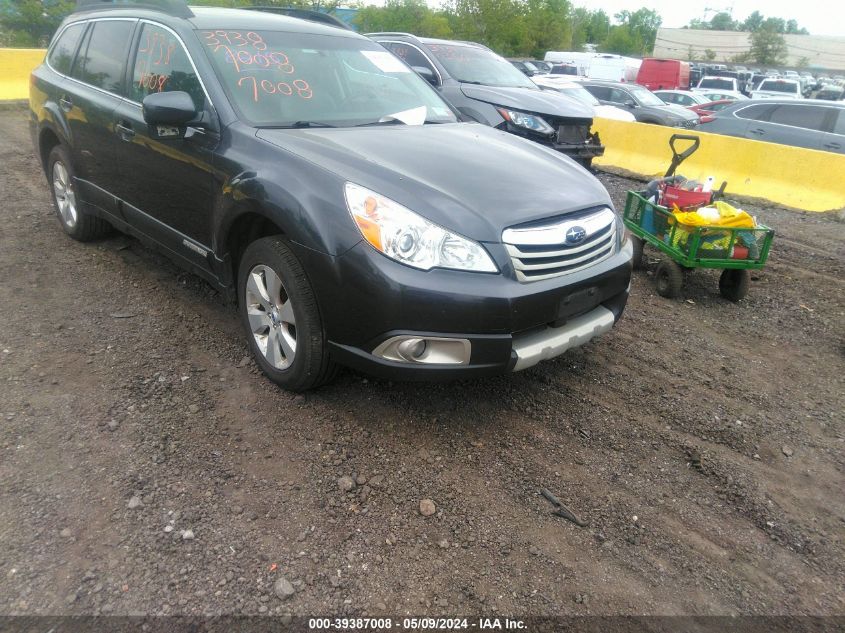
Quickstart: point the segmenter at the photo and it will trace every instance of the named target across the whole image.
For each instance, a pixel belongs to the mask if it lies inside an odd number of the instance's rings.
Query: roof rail
[[[330,14],[315,10],[293,7],[263,6],[244,6],[239,9],[273,13],[320,23],[348,30],[352,30],[350,26],[335,16]]]
[[[368,37],[379,36],[400,36],[412,38],[415,40],[418,40],[417,36],[410,33],[402,32],[370,32],[370,33],[363,34]]]
[[[139,1],[131,0],[77,0],[75,10],[75,12],[131,8],[144,9],[162,12],[176,17],[189,18],[195,16],[184,0],[143,0]]]

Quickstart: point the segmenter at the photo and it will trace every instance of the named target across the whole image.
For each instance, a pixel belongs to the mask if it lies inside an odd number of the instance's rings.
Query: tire
[[[640,270],[644,268],[644,256],[643,252],[644,246],[644,242],[641,238],[632,235],[631,239],[633,251],[632,265],[634,270]]]
[[[68,152],[64,146],[57,145],[51,151],[48,157],[47,168],[47,175],[54,206],[62,228],[67,235],[78,241],[85,242],[100,238],[111,232],[112,228],[108,222],[96,216],[82,210],[76,194],[74,182],[75,173]]]
[[[683,282],[683,269],[673,261],[669,260],[664,260],[659,265],[655,273],[656,289],[659,295],[668,298],[677,298],[680,294]]]
[[[239,311],[251,351],[258,365],[268,378],[283,388],[292,391],[305,391],[320,386],[335,377],[337,367],[329,358],[327,340],[313,289],[300,262],[280,236],[261,238],[249,245],[242,256],[238,276],[238,293]]]
[[[592,170],[593,157],[590,157],[588,158],[579,159],[578,162],[586,169],[590,171]]]
[[[719,284],[720,293],[723,297],[733,302],[737,302],[746,297],[749,288],[750,276],[748,270],[738,269],[724,269],[720,277]]]

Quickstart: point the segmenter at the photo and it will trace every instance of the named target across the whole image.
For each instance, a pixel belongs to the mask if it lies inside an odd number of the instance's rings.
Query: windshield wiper
[[[389,119],[376,121],[359,124],[354,127],[376,126],[380,126],[395,125],[399,124],[402,125],[407,125],[402,121],[395,118],[391,118]]]
[[[283,125],[278,125],[258,126],[264,129],[280,129],[303,128],[334,128],[338,126],[322,122],[301,120],[303,121],[298,121],[291,124]]]
[[[458,82],[461,83],[477,85],[488,85],[484,83],[479,81],[468,80],[462,79],[458,79]]]

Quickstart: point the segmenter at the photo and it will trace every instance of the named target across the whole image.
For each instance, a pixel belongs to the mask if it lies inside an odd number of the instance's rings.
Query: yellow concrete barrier
[[[31,71],[43,61],[46,51],[42,49],[22,49],[0,48],[0,101],[19,100],[25,100],[29,98],[29,78]]]
[[[786,206],[808,211],[825,211],[845,208],[845,155],[731,137],[692,130],[688,131],[662,126],[601,119],[595,119],[594,126],[606,148],[605,156],[594,160],[595,166],[616,168],[649,178],[662,176],[668,167],[672,156],[668,143],[673,133],[689,133],[700,137],[701,145],[697,152],[685,161],[678,172],[689,178],[703,180],[712,175],[717,186],[727,180],[727,192],[734,195],[765,199]],[[689,144],[680,140],[676,145],[680,152]]]

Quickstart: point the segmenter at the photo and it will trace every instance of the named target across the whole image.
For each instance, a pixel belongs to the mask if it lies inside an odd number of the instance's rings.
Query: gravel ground
[[[778,232],[768,268],[755,274],[749,298],[736,306],[719,298],[716,272],[694,272],[679,301],[660,298],[653,289],[654,251],[647,271],[635,273],[629,308],[613,333],[527,372],[488,380],[447,384],[394,384],[345,370],[334,384],[303,396],[283,392],[264,379],[250,360],[234,309],[206,284],[124,235],[85,245],[66,238],[53,214],[46,185],[30,145],[23,111],[0,112],[0,276],[0,614],[265,614],[322,615],[845,614],[845,485],[843,451],[845,412],[845,226],[833,217],[746,206]],[[582,527],[555,515],[537,491],[547,487],[588,524]],[[620,207],[631,181],[601,175]]]

